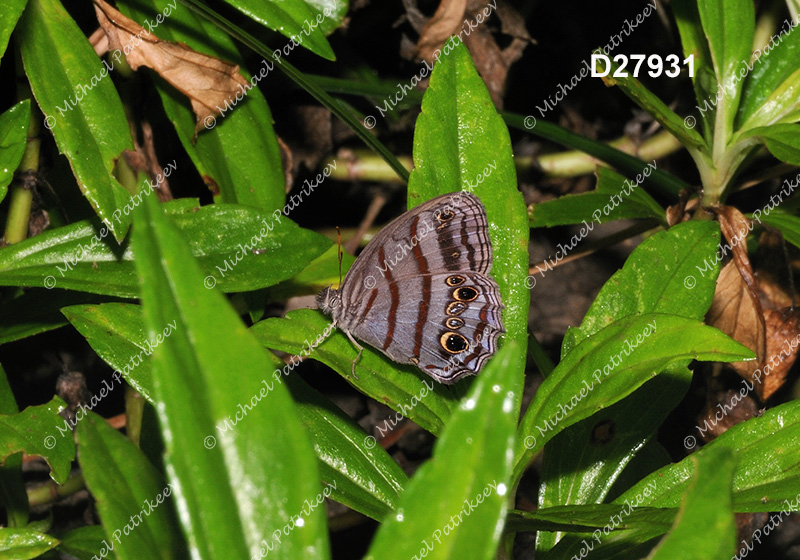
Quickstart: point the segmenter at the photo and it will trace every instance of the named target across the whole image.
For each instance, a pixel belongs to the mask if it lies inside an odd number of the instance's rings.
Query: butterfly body
[[[373,346],[398,363],[413,364],[440,382],[451,383],[466,375],[477,373],[496,350],[497,338],[504,332],[501,316],[502,304],[497,283],[488,275],[492,262],[492,252],[485,209],[477,197],[468,193],[454,193],[434,198],[402,215],[382,230],[367,246],[348,272],[340,289],[325,288],[318,297],[319,306],[344,332]]]

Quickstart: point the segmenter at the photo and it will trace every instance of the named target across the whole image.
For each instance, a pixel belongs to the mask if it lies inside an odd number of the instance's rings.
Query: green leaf
[[[131,134],[120,99],[104,65],[98,58],[86,37],[58,0],[30,0],[20,22],[19,37],[25,70],[35,97],[45,117],[45,126],[52,131],[60,152],[67,157],[81,189],[101,220],[110,228],[118,241],[124,237],[130,223],[130,216],[120,212],[131,200],[131,194],[111,174],[124,149],[133,149]]]
[[[633,486],[613,502],[620,503],[641,491],[646,485],[655,488],[643,505],[658,507],[676,507],[680,504],[681,496],[689,486],[694,469],[692,457],[711,452],[719,446],[736,451],[737,464],[733,479],[733,503],[735,512],[761,512],[798,509],[796,497],[800,473],[800,451],[795,443],[800,436],[800,402],[793,401],[767,410],[762,417],[756,417],[735,425],[693,454],[681,461],[654,472]],[[690,434],[685,437],[689,448],[695,445],[695,437]],[[786,504],[791,500],[793,506]]]
[[[189,199],[163,205],[176,225],[190,241],[192,251],[204,269],[206,285],[228,292],[256,290],[290,278],[332,244],[326,238],[309,230],[299,228],[279,211],[268,214],[247,207],[220,204],[197,208]],[[140,291],[133,265],[135,243],[119,245],[106,238],[108,230],[96,222],[83,221],[49,231],[9,247],[0,250],[0,285],[11,285],[56,287],[124,297],[136,297]]]
[[[590,504],[588,505],[573,505],[542,508],[530,512],[514,510],[509,514],[506,529],[510,531],[543,531],[586,532],[606,527],[613,516],[622,517],[620,506],[613,504]],[[663,534],[670,528],[677,513],[677,508],[642,508],[634,507],[619,525],[619,528],[651,527],[659,531],[657,534]],[[547,559],[555,555],[548,554]],[[556,557],[566,557],[562,554]]]
[[[527,330],[530,293],[522,280],[528,268],[528,248],[529,229],[523,197],[518,190],[510,138],[507,127],[499,115],[466,47],[460,43],[448,53],[447,47],[442,49],[443,54],[434,66],[429,86],[423,98],[421,111],[415,127],[413,156],[415,166],[409,180],[409,208],[436,196],[459,190],[470,192],[480,198],[486,209],[493,248],[492,277],[497,281],[505,308],[502,314],[506,334],[505,344],[513,340],[524,349],[527,345]],[[519,354],[520,361],[513,366],[521,378],[524,372],[525,355]]]
[[[648,313],[624,318],[614,322],[578,344],[565,356],[549,377],[543,382],[522,421],[518,440],[516,473],[520,476],[535,451],[541,448],[548,440],[567,427],[624,398],[655,375],[676,364],[687,364],[692,360],[727,362],[754,358],[753,353],[718,330],[704,325],[701,321],[677,316]]]
[[[599,293],[578,328],[570,328],[565,336],[562,351],[562,357],[583,340],[619,319],[643,313],[663,313],[701,320],[709,309],[716,289],[716,279],[719,272],[719,263],[713,258],[719,246],[720,232],[718,223],[707,221],[689,221],[653,235],[636,248],[626,261],[624,266],[609,279]],[[710,258],[715,261],[711,264],[707,264]]]
[[[760,224],[773,227],[780,231],[786,241],[800,248],[800,217],[795,216],[778,210],[774,210],[766,214],[758,214],[758,220]],[[756,219],[755,214],[752,219]]]
[[[40,557],[44,553],[54,548],[59,544],[58,540],[46,534],[30,529],[6,528],[0,528],[0,560],[26,560]]]
[[[406,411],[408,418],[435,435],[439,434],[456,403],[452,388],[433,382],[415,366],[395,364],[376,350],[366,345],[356,365],[357,380],[351,378],[352,363],[358,353],[345,334],[331,328],[331,322],[318,311],[305,309],[290,312],[283,318],[269,318],[254,324],[251,330],[258,340],[267,347],[296,355],[308,355],[334,369],[362,392],[397,411]],[[421,401],[416,406],[407,407],[414,397]],[[319,344],[315,343],[319,338],[325,340]],[[426,397],[418,399],[424,392]]]
[[[108,544],[108,538],[102,525],[93,525],[91,526],[81,527],[70,531],[60,537],[61,542],[57,547],[58,550],[66,554],[73,556],[79,560],[92,560],[93,555],[96,559],[102,557],[102,552],[105,550],[108,559],[114,560],[118,557],[113,550],[109,550],[103,543],[104,539]]]
[[[285,58],[281,58],[281,63],[275,66],[291,80],[317,100],[333,114],[341,120],[368,146],[379,154],[392,168],[402,180],[407,180],[408,171],[386,146],[382,144],[372,132],[365,127],[363,121],[357,118],[345,103],[331,97],[312,79],[307,78],[305,74],[299,71]],[[263,43],[204,4],[193,0],[188,0],[199,16],[213,23],[266,60],[277,60],[275,52]]]
[[[370,448],[364,431],[322,396],[298,379],[290,378],[286,381],[296,398],[301,397],[297,410],[301,420],[311,434],[316,454],[320,462],[322,481],[336,485],[330,496],[360,512],[378,519],[394,507],[399,492],[403,487],[407,478],[394,460],[381,448]],[[147,358],[154,351],[147,339],[146,328],[140,306],[113,303],[104,305],[83,305],[67,308],[62,311],[102,359],[124,375],[128,382],[153,405],[157,404],[153,396],[151,364]]]
[[[512,390],[518,383],[516,365],[523,348],[514,341],[508,341],[477,378],[470,392],[456,410],[435,446],[432,458],[419,469],[407,486],[396,512],[384,519],[365,558],[382,560],[407,559],[415,555],[432,559],[458,558],[487,559],[495,558],[508,503],[515,427],[518,413],[516,392]]]
[[[149,342],[143,316],[138,305],[119,303],[109,303],[101,305],[80,305],[68,307],[61,310],[69,321],[86,340],[99,357],[124,376],[127,382],[151,403],[155,404],[152,393],[152,367],[149,358],[153,350]]]
[[[540,509],[571,504],[598,504],[606,500],[611,488],[634,457],[652,437],[672,410],[678,405],[688,390],[693,375],[687,368],[681,367],[658,376],[619,402],[566,429],[551,440],[545,447],[540,477],[541,483],[538,505]],[[537,538],[537,552],[549,549],[559,542],[557,533],[540,533]],[[561,541],[572,540],[575,548],[580,548],[580,537],[567,534]]]
[[[5,457],[4,461],[0,461],[0,501],[3,505],[6,515],[6,526],[11,527],[26,527],[29,522],[29,503],[22,474],[23,453],[18,453]],[[18,413],[18,406],[13,394],[3,367],[0,364],[0,414],[12,415]]]
[[[756,59],[749,62],[747,75],[743,88],[741,101],[737,117],[737,126],[743,130],[767,125],[778,122],[795,122],[800,116],[800,104],[796,93],[800,80],[800,36],[788,20],[784,20],[779,30],[762,52],[755,52]]]
[[[30,118],[30,100],[22,100],[0,115],[0,202],[6,197],[7,187],[11,182],[16,171],[22,159],[26,146],[28,129]]]
[[[673,0],[670,4],[674,18],[680,34],[684,59],[694,55],[694,67],[698,69],[712,68],[713,65],[707,42],[701,23],[696,0]],[[700,102],[711,97],[714,92],[703,87],[703,80],[699,79],[699,72],[695,72],[695,75],[691,77],[695,92],[696,98]],[[717,87],[715,81],[713,86]]]
[[[363,514],[379,521],[398,506],[400,493],[407,483],[408,478],[396,462],[376,441],[374,437],[368,436],[351,418],[322,395],[309,386],[299,377],[290,375],[286,381],[296,402],[298,415],[308,432],[320,462],[321,478],[327,485],[333,484],[332,498]]]
[[[349,0],[304,0],[307,5],[315,12],[324,15],[326,9],[330,10],[330,15],[324,18],[319,24],[319,28],[325,35],[329,35],[343,24],[345,18],[350,4]]]
[[[235,203],[270,211],[283,207],[285,195],[285,179],[278,142],[273,126],[273,117],[259,86],[248,89],[245,98],[239,103],[234,95],[229,99],[230,107],[220,107],[226,112],[208,122],[206,128],[195,138],[196,117],[187,98],[160,78],[155,83],[167,116],[172,123],[183,146],[203,180],[219,202]],[[244,66],[244,62],[232,39],[217,27],[200,18],[190,10],[181,8],[173,12],[167,25],[157,27],[158,35],[161,39],[185,43],[195,50]],[[167,7],[176,3],[165,0],[148,0],[147,2],[129,1],[119,4],[123,12],[136,21],[152,20]],[[255,83],[264,86],[275,79],[268,67],[262,64],[255,71]],[[252,78],[244,68],[241,72],[248,81]],[[262,71],[266,72],[263,77],[258,74]]]
[[[619,66],[609,57],[609,73],[601,79],[607,87],[619,86],[623,93],[659,122],[665,129],[671,133],[686,147],[692,149],[705,149],[707,144],[703,137],[692,128],[686,126],[686,121],[679,116],[671,109],[657,96],[648,90],[638,79],[631,76],[629,72],[625,71],[626,77],[614,77]],[[602,54],[602,49],[597,49],[594,54]]]
[[[282,56],[289,56],[297,46],[302,46],[328,60],[335,60],[335,56],[323,32],[319,27],[323,20],[338,13],[335,7],[337,0],[332,0],[323,4],[323,10],[317,10],[317,2],[313,3],[306,0],[297,0],[289,2],[278,0],[269,0],[265,2],[256,0],[226,0],[226,2],[259,23],[290,38],[291,42],[282,47]]]
[[[740,68],[750,60],[754,33],[755,18],[753,1],[749,0],[730,0],[723,2],[716,0],[698,0],[698,11],[709,46],[717,83],[723,89],[724,94],[717,104],[717,111],[722,113],[726,130],[731,131],[741,95],[742,83],[736,75]],[[715,142],[727,142],[729,138],[715,138]]]
[[[113,298],[59,290],[53,291],[42,289],[27,289],[0,305],[0,344],[15,341],[56,329],[68,323],[61,312],[62,308],[73,305],[92,303],[97,304],[109,301],[118,301]]]
[[[315,295],[324,288],[339,282],[339,248],[335,245],[331,245],[324,253],[312,261],[301,271],[288,280],[269,288],[270,298],[274,301],[279,301],[300,295]],[[349,270],[356,258],[345,251],[341,255],[342,271]]]
[[[703,455],[693,454],[688,458],[695,464],[695,472],[688,487],[673,527],[669,533],[659,544],[649,557],[655,560],[726,558],[735,552],[735,543],[737,532],[731,505],[731,482],[736,464],[733,454],[729,449],[718,448]]]
[[[186,545],[181,539],[173,495],[176,490],[174,485],[168,484],[138,448],[127,438],[115,430],[101,417],[91,412],[87,418],[77,424],[76,432],[80,453],[80,462],[85,480],[95,500],[108,540],[103,540],[104,546],[112,548],[121,560],[142,558],[165,559],[187,557],[185,553]]]
[[[51,479],[60,484],[66,480],[70,470],[70,465],[75,456],[75,445],[69,423],[58,414],[65,406],[63,401],[56,396],[48,404],[29,406],[20,413],[0,416],[0,462],[4,461],[8,456],[21,451],[29,455],[40,455],[51,468]]]
[[[177,325],[172,334],[153,350],[154,395],[165,444],[165,464],[176,493],[184,531],[195,555],[208,559],[265,556],[268,548],[277,558],[329,558],[324,508],[318,507],[329,491],[321,492],[313,450],[280,375],[271,374],[282,363],[265,351],[250,334],[220,292],[203,287],[203,273],[191,254],[190,246],[154,201],[148,200],[138,208],[133,240],[139,247],[136,264],[142,287],[142,302],[151,345],[168,323]]]
[[[770,126],[762,127],[749,130],[744,137],[757,137],[767,148],[773,156],[781,161],[795,165],[800,166],[800,124],[774,124]]]
[[[17,22],[26,5],[27,0],[0,0],[0,61],[6,50],[10,36],[17,24]]]
[[[638,187],[644,178],[650,175],[651,168],[655,168],[655,162],[651,162],[643,170],[635,182],[629,180],[614,171],[604,167],[598,167],[596,173],[598,178],[596,189],[592,192],[574,195],[567,195],[554,200],[532,205],[529,211],[530,228],[575,224],[583,222],[588,231],[594,228],[585,222],[588,220],[599,223],[622,219],[637,218],[654,218],[665,223],[665,211],[647,192]]]

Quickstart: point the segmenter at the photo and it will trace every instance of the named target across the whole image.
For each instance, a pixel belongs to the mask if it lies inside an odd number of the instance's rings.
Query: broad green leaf
[[[583,223],[587,233],[597,224],[620,219],[639,218],[653,218],[665,223],[665,211],[647,192],[640,188],[640,184],[656,166],[654,161],[645,166],[635,181],[629,180],[614,171],[604,167],[597,167],[597,185],[594,191],[587,193],[563,196],[558,199],[535,204],[529,209],[529,219],[531,228]]]
[[[505,530],[512,531],[541,531],[586,532],[595,529],[602,529],[608,525],[611,518],[621,514],[620,506],[615,504],[585,504],[581,505],[555,506],[529,511],[512,510],[509,514]],[[659,530],[662,535],[672,526],[678,508],[658,508],[634,507],[629,509],[629,513],[618,527],[626,528],[650,526]],[[547,558],[552,557],[548,553]]]
[[[352,378],[352,364],[359,352],[341,331],[332,327],[332,322],[318,311],[308,310],[297,310],[287,313],[286,318],[269,318],[255,324],[251,330],[258,340],[267,347],[300,356],[309,356],[331,367],[362,392],[398,411],[407,410],[407,417],[435,435],[439,434],[456,404],[456,396],[451,388],[434,382],[434,389],[430,392],[431,379],[414,366],[395,364],[378,351],[366,345],[355,367],[357,379]],[[415,407],[407,406],[416,397],[420,401]]]
[[[664,313],[701,320],[710,307],[715,291],[719,265],[714,258],[719,245],[720,233],[718,223],[707,221],[689,221],[653,235],[638,246],[626,261],[624,266],[609,279],[598,294],[579,327],[569,329],[564,339],[562,357],[583,340],[619,319],[644,313]]]
[[[104,529],[101,525],[93,525],[91,526],[80,527],[60,536],[60,543],[57,547],[58,550],[66,554],[73,556],[79,560],[90,560],[102,558],[102,552],[106,551],[106,557],[110,560],[114,560],[118,557],[109,546],[114,543],[109,541]]]
[[[31,529],[17,528],[0,528],[0,560],[26,560],[40,557],[44,553],[56,547],[60,542],[49,535]]]
[[[18,413],[19,411],[17,403],[10,386],[8,382],[8,379],[2,365],[0,365],[0,414],[10,415]]]
[[[497,281],[505,308],[502,313],[506,333],[503,344],[514,340],[522,348],[526,347],[530,293],[522,279],[527,274],[529,229],[523,197],[518,191],[510,139],[507,127],[497,111],[483,81],[478,74],[469,52],[462,43],[449,51],[442,48],[442,55],[434,66],[429,86],[423,97],[422,108],[415,127],[413,156],[415,165],[409,180],[409,208],[436,196],[460,190],[472,193],[479,197],[486,209],[493,252],[491,276]],[[513,366],[521,377],[524,370],[525,354],[518,354],[519,362]]]
[[[15,28],[20,17],[26,5],[27,0],[0,0],[0,61],[6,51],[9,39],[11,34]]]
[[[649,557],[654,560],[690,559],[703,560],[710,558],[726,558],[735,552],[735,543],[737,532],[731,505],[731,483],[736,463],[733,453],[729,449],[718,448],[703,455],[690,455],[689,459],[695,464],[695,471],[685,494],[674,525],[669,533],[659,544]]]
[[[646,112],[654,118],[688,148],[693,149],[702,149],[706,147],[706,142],[699,133],[692,128],[686,126],[686,121],[679,116],[663,102],[660,98],[650,91],[636,78],[631,76],[629,72],[624,70],[626,77],[614,77],[619,66],[609,57],[609,73],[601,79],[607,87],[619,86],[623,93],[627,96]],[[602,51],[597,49],[595,53],[601,55]]]
[[[312,442],[322,470],[321,479],[329,484],[335,484],[331,497],[346,504],[360,512],[378,519],[394,506],[395,501],[407,478],[397,465],[382,448],[370,448],[364,431],[322,396],[298,379],[290,378],[286,380],[295,397],[302,399],[298,404],[298,413],[307,430],[313,435]],[[149,356],[153,350],[147,339],[146,330],[140,306],[128,304],[108,304],[104,305],[82,305],[62,310],[100,357],[125,376],[126,380],[151,403],[155,405]]]
[[[713,65],[707,42],[701,23],[696,0],[674,0],[669,4],[679,32],[683,51],[684,60],[693,55],[695,69],[711,69]],[[711,90],[704,87],[711,84],[703,84],[704,80],[699,79],[699,73],[697,70],[692,78],[696,99],[701,103],[715,94],[714,89],[717,85],[715,79]]]
[[[221,292],[204,288],[202,271],[194,260],[188,243],[155,202],[148,200],[137,209],[134,243],[138,245],[136,265],[142,288],[142,303],[151,346],[167,324],[176,323],[176,330],[155,348],[152,360],[156,408],[165,442],[165,464],[170,483],[174,486],[183,529],[194,555],[207,559],[247,558],[269,554],[276,558],[329,558],[324,507],[318,507],[330,492],[329,486],[322,492],[312,448],[286,387],[282,385],[281,362],[266,352],[248,332]]]
[[[319,23],[319,28],[325,35],[329,35],[341,26],[346,16],[350,4],[350,0],[304,0],[307,5],[315,12],[324,15],[326,9],[330,11],[330,15],[325,17],[321,23]],[[314,22],[316,24],[316,16]]]
[[[272,300],[279,301],[300,295],[317,295],[323,288],[339,283],[339,246],[331,245],[323,254],[313,260],[301,271],[288,280],[269,288],[269,295]],[[342,271],[347,272],[356,258],[346,252],[342,252],[341,256],[342,262]]]
[[[231,5],[254,20],[271,29],[279,32],[292,41],[281,47],[283,57],[289,56],[297,46],[302,46],[315,53],[329,60],[335,60],[335,56],[320,26],[323,21],[331,16],[337,17],[339,11],[336,7],[337,0],[330,0],[326,2],[312,2],[305,0],[297,0],[289,2],[280,0],[270,0],[263,2],[256,0],[225,0]],[[319,5],[323,6],[322,10],[318,10]]]
[[[508,523],[509,529],[569,532],[569,536],[563,539],[544,556],[549,560],[572,560],[589,557],[607,559],[641,558],[649,552],[657,538],[669,530],[677,513],[677,508],[655,508],[639,507],[638,498],[624,504],[598,504],[575,506],[556,506],[510,516]]]
[[[800,217],[783,212],[779,210],[774,210],[768,213],[758,213],[753,215],[753,219],[757,219],[760,224],[769,226],[778,229],[786,240],[795,246],[800,248]]]
[[[540,474],[539,510],[570,504],[598,504],[606,500],[611,488],[639,450],[646,444],[685,395],[693,375],[686,367],[677,367],[672,371],[665,372],[648,382],[621,401],[568,428],[551,440],[544,448],[543,463]],[[537,552],[550,549],[562,537],[557,533],[540,533],[537,537]],[[567,535],[565,539],[580,543],[580,538]]]
[[[509,499],[514,434],[518,413],[516,389],[519,381],[515,365],[524,349],[514,341],[508,341],[487,365],[453,415],[434,448],[433,457],[418,470],[401,497],[399,507],[382,522],[366,556],[368,560],[408,559],[416,555],[430,559],[467,558],[478,560],[495,558]]]
[[[681,496],[689,486],[694,469],[692,458],[696,455],[704,454],[717,447],[724,447],[736,452],[737,464],[733,479],[733,506],[735,512],[760,512],[786,510],[799,510],[796,498],[800,481],[800,451],[796,444],[800,431],[800,402],[794,401],[767,410],[763,415],[735,425],[690,456],[677,463],[662,468],[642,480],[616,499],[613,503],[620,503],[641,491],[646,485],[655,488],[644,505],[658,507],[676,507],[680,505]],[[696,437],[692,434],[688,434],[686,438],[691,448]]]
[[[22,100],[0,115],[0,202],[5,198],[8,186],[11,182],[20,163],[27,143],[27,135],[30,118],[30,100]]]
[[[21,452],[6,457],[0,464],[0,502],[4,508],[6,516],[6,527],[26,527],[29,522],[29,503],[22,474],[22,462],[23,456]],[[0,414],[11,415],[18,413],[19,409],[2,365],[0,365]]]
[[[158,78],[155,83],[167,115],[198,172],[218,202],[234,203],[271,211],[284,206],[285,182],[278,142],[273,126],[273,117],[259,86],[248,89],[245,97],[240,101],[232,95],[228,106],[219,107],[225,112],[204,123],[205,127],[195,139],[196,118],[188,99],[162,80]],[[167,22],[156,29],[160,39],[183,42],[196,50],[240,65],[245,79],[251,80],[233,40],[217,27],[198,17],[195,13],[178,3],[178,9],[173,11]],[[122,11],[136,21],[152,20],[169,6],[175,5],[175,0],[147,0],[147,2],[127,1],[121,4]],[[276,72],[269,69],[272,63],[254,68],[254,82],[268,90]]]
[[[784,162],[794,165],[800,166],[800,124],[774,124],[774,125],[752,129],[746,132],[745,137],[755,136],[763,143],[774,157]]]
[[[219,204],[198,208],[189,201],[177,201],[163,205],[166,211],[188,240],[205,273],[204,283],[209,288],[217,287],[227,292],[256,290],[290,278],[331,245],[330,241],[311,231],[300,228],[277,210],[270,215],[248,207]],[[108,229],[96,222],[84,221],[45,232],[35,237],[0,250],[0,285],[11,285],[56,287],[124,297],[136,297],[139,293],[139,284],[134,271],[135,243],[125,242],[121,247],[107,237]]]
[[[18,340],[53,330],[68,324],[60,310],[64,307],[74,305],[91,303],[96,304],[120,300],[113,298],[60,290],[52,291],[41,289],[26,289],[13,298],[0,305],[0,344]]]
[[[372,436],[368,436],[351,418],[322,395],[309,386],[300,377],[290,375],[286,380],[296,404],[299,417],[308,432],[320,463],[321,479],[326,484],[335,486],[331,493],[332,498],[363,514],[379,521],[397,507],[400,494],[409,479],[398,465]]]
[[[572,560],[590,555],[599,560],[625,560],[633,558],[644,558],[669,528],[669,523],[676,515],[676,509],[633,508],[633,504],[613,507],[617,510],[607,516],[604,526],[589,533],[576,533],[573,539],[562,539],[547,555],[548,560]],[[632,519],[643,522],[628,521]]]
[[[153,349],[149,342],[145,325],[140,306],[132,304],[118,303],[109,303],[101,305],[80,305],[68,307],[61,310],[69,321],[81,334],[97,354],[101,358],[124,377],[127,382],[151,403],[155,404],[152,393],[152,368],[150,359]],[[166,329],[159,334],[165,335],[170,329]]]
[[[109,425],[103,418],[92,413],[78,424],[76,429],[82,472],[94,499],[106,533],[104,543],[110,545],[120,560],[147,558],[166,559],[188,557],[178,523],[174,498],[175,485],[167,483],[136,445]]]
[[[30,0],[20,21],[19,36],[24,67],[34,95],[45,117],[44,124],[53,134],[60,152],[67,157],[79,186],[99,217],[110,229],[118,241],[123,239],[130,223],[130,216],[121,212],[124,207],[131,204],[131,194],[111,174],[124,149],[133,149],[130,130],[119,96],[108,74],[109,70],[98,58],[86,37],[58,0]]]
[[[737,126],[743,130],[779,122],[794,122],[800,117],[797,90],[800,79],[800,36],[787,20],[784,20],[763,51],[754,53],[754,59],[749,61],[737,118]]]
[[[66,480],[70,470],[70,465],[75,456],[75,447],[70,424],[58,414],[65,406],[63,401],[58,397],[54,397],[48,404],[30,406],[16,414],[0,415],[0,462],[4,461],[8,456],[21,451],[29,455],[37,455],[46,460],[51,469],[51,479],[60,484]]]
[[[717,83],[724,93],[717,104],[717,112],[724,121],[725,130],[731,133],[741,94],[742,84],[741,80],[737,75],[741,67],[747,64],[751,57],[755,21],[754,6],[752,0],[727,0],[723,2],[716,0],[698,0],[698,11],[709,46]],[[715,142],[727,143],[730,138],[714,138]]]
[[[516,474],[520,475],[535,452],[554,436],[567,427],[621,400],[655,375],[676,364],[686,364],[693,360],[730,362],[754,357],[752,352],[714,328],[706,326],[699,320],[670,315],[649,313],[618,320],[576,345],[563,359],[537,390],[537,394],[523,418],[518,439]]]

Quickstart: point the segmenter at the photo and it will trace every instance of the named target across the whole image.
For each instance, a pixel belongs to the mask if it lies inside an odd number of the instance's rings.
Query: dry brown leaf
[[[666,214],[667,222],[670,227],[689,219],[687,212],[687,204],[689,197],[689,192],[687,189],[683,189],[679,194],[679,201],[675,204],[667,207]]]
[[[466,8],[466,0],[442,0],[433,16],[426,24],[422,30],[416,48],[416,55],[422,60],[433,62],[434,54],[462,25]]]
[[[796,360],[798,347],[800,343],[800,310],[789,308],[779,310],[765,310],[765,320],[767,336],[766,345],[766,353],[768,357],[761,372],[755,375],[760,378],[761,383],[756,385],[756,390],[762,402],[768,399],[784,384],[788,372]]]
[[[758,355],[758,360],[736,362],[729,364],[745,379],[752,381],[753,373],[763,362],[765,351],[765,332],[763,315],[759,301],[749,289],[735,263],[732,259],[723,267],[718,278],[714,299],[706,317],[707,323],[719,329],[729,336],[751,349]]]
[[[700,436],[703,441],[709,442],[719,436],[733,426],[758,415],[759,404],[752,393],[753,385],[745,385],[745,381],[740,382],[736,388],[730,389],[722,389],[718,381],[713,381],[707,392],[707,402],[698,419],[698,424]]]
[[[736,208],[725,206],[716,210],[723,235],[726,241],[724,252],[731,252],[733,257],[723,268],[719,276],[713,301],[707,316],[707,323],[719,329],[755,352],[758,360],[743,362],[735,362],[730,364],[740,376],[752,382],[754,372],[763,365],[766,355],[766,329],[756,281],[746,250],[746,238],[750,231],[749,222]]]
[[[756,272],[758,277],[759,289],[763,309],[781,309],[794,306],[797,299],[793,294],[794,288],[789,280],[791,274],[790,265],[793,257],[787,251],[788,247],[781,233],[777,231],[764,230],[760,237],[755,259],[758,264]]]
[[[239,66],[198,52],[183,44],[160,40],[151,32],[125,16],[103,0],[94,0],[97,18],[109,41],[109,50],[125,53],[127,62],[134,71],[141,65],[151,68],[175,88],[189,98],[197,118],[195,135],[216,115],[220,114],[219,108],[229,105],[236,95],[249,89],[250,85],[239,72]],[[164,16],[170,15],[165,9]]]

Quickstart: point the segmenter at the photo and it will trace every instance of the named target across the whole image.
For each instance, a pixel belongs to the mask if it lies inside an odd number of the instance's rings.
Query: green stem
[[[4,234],[4,241],[9,244],[15,244],[27,238],[33,198],[32,183],[25,180],[26,175],[36,173],[38,169],[40,148],[41,142],[39,138],[41,116],[27,81],[23,78],[17,89],[17,95],[19,99],[31,99],[31,107],[26,146],[21,162],[17,170],[17,175],[9,190],[9,211]],[[22,67],[21,57],[17,48],[18,73],[23,72]]]
[[[32,191],[24,185],[22,181],[15,180],[10,188],[9,197],[10,200],[8,217],[4,234],[4,239],[9,245],[17,243],[27,238],[33,195]]]
[[[50,481],[46,484],[28,490],[28,499],[32,507],[44,505],[52,503],[64,497],[72,495],[86,487],[85,481],[82,474],[66,479],[63,485]]]

